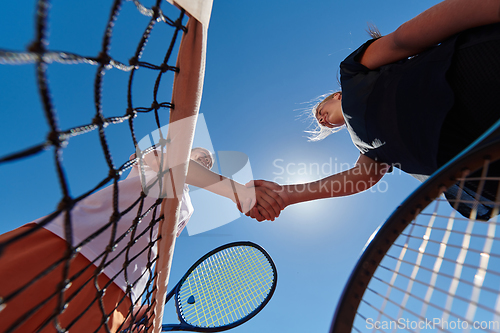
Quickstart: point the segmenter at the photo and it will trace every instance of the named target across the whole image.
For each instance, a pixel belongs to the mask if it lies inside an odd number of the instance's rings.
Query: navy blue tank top
[[[455,51],[488,41],[500,39],[500,23],[464,31],[429,49],[413,57],[406,59],[371,70],[359,63],[360,54],[375,40],[369,40],[345,59],[340,66],[342,93],[342,107],[347,128],[355,145],[361,153],[377,161],[389,164],[415,176],[432,174],[439,166],[437,160],[441,130],[448,113],[453,107],[455,102],[454,93],[448,81],[447,73],[450,67]]]

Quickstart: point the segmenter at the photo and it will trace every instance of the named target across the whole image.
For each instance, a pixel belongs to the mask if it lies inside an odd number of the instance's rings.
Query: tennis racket
[[[330,333],[368,332],[500,332],[500,226],[498,220],[500,201],[499,189],[500,151],[500,131],[498,122],[472,145],[440,169],[405,200],[371,238],[364,250],[347,283],[338,304],[330,329]],[[462,207],[471,207],[468,219],[456,211]],[[474,188],[478,194],[468,192],[468,188]],[[447,199],[442,195],[446,191]]]
[[[174,296],[178,318],[181,324],[163,324],[162,332],[176,331],[217,332],[227,330],[243,324],[262,310],[272,297],[277,283],[277,270],[269,254],[260,246],[251,242],[241,241],[227,244],[219,247],[206,254],[195,263],[189,269],[177,284],[166,296],[166,303]]]

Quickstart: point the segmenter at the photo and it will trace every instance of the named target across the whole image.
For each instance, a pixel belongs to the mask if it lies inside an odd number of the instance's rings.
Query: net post
[[[175,243],[176,227],[180,204],[179,196],[182,192],[186,177],[197,117],[201,101],[205,68],[207,33],[207,26],[190,16],[187,26],[187,32],[183,36],[180,47],[176,66],[181,70],[175,75],[172,100],[175,107],[170,116],[170,124],[167,136],[166,166],[171,172],[164,179],[164,189],[170,189],[178,193],[163,200],[161,210],[164,219],[160,222],[159,233],[160,240],[158,246],[159,259],[156,268],[155,289],[153,293],[154,305],[153,332],[161,332],[164,307],[164,301],[166,294]]]

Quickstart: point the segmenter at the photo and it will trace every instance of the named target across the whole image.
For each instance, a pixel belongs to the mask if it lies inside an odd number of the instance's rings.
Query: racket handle
[[[177,288],[177,285],[166,295],[165,300],[165,304],[168,303],[168,302],[171,298],[175,292]]]
[[[185,325],[179,324],[163,324],[162,327],[162,332],[179,331],[187,331],[190,330],[185,328],[190,328]]]

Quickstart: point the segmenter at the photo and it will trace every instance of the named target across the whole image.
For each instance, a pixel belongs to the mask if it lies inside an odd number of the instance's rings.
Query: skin
[[[337,127],[341,126],[345,124],[345,120],[342,113],[342,108],[341,104],[342,96],[340,93],[335,93],[333,98],[327,101],[320,104],[317,109],[316,118],[319,124],[331,128]]]
[[[375,69],[383,65],[391,63],[417,54],[457,33],[467,29],[484,25],[495,23],[500,21],[500,0],[483,0],[479,1],[469,0],[446,0],[430,8],[419,15],[403,24],[396,30],[372,43],[367,49],[361,58],[360,63],[371,69]]]
[[[354,167],[350,169],[324,178],[313,182],[287,185],[280,185],[273,182],[262,180],[256,180],[246,184],[246,186],[258,188],[263,187],[271,189],[280,195],[284,202],[284,207],[294,204],[314,200],[351,195],[368,189],[377,183],[389,169],[389,165],[377,162],[361,154],[356,162]],[[246,215],[256,219],[258,221],[264,221],[266,219],[258,205],[251,209]]]
[[[211,156],[204,150],[199,148],[196,148],[192,150],[191,154],[190,159],[195,161],[202,165],[206,168],[210,170],[211,169],[213,165],[213,161]]]
[[[199,187],[232,200],[237,206],[242,213],[247,213],[258,201],[261,208],[262,219],[273,220],[280,215],[281,210],[285,208],[283,198],[277,193],[266,187],[252,188],[247,187],[235,181],[211,171],[207,168],[213,165],[212,159],[202,150],[195,149],[191,154],[186,179],[187,184]],[[148,154],[143,157],[144,163],[151,167],[154,171],[158,172],[160,167],[160,157],[157,151],[153,151],[153,153]],[[135,153],[130,157],[135,159]]]
[[[285,207],[282,197],[277,193],[266,187],[252,188],[246,187],[239,183],[210,171],[213,164],[212,157],[203,149],[194,148],[191,152],[186,183],[192,185],[202,188],[230,199],[237,205],[239,210],[243,213],[248,212],[259,200],[262,213],[262,219],[271,220],[275,219]],[[159,168],[159,155],[156,150],[151,153],[143,157],[144,163],[151,167],[154,171],[158,172]],[[141,306],[137,306],[134,310],[134,318],[143,318],[149,307]],[[134,327],[133,332],[144,332],[144,327],[141,325]],[[123,327],[128,327],[133,317],[127,317]],[[132,154],[129,159],[135,159],[136,155]],[[237,197],[233,194],[236,189]],[[147,318],[151,318],[150,314]]]
[[[417,54],[459,32],[475,27],[500,22],[500,0],[483,0],[479,1],[467,0],[445,0],[403,24],[395,31],[374,41],[361,56],[360,63],[372,70],[384,65],[404,59]],[[387,166],[377,162],[361,154],[355,165],[352,169],[322,179],[311,183],[288,185],[283,186],[263,180],[258,180],[248,183],[248,187],[266,187],[275,191],[283,198],[285,206],[306,201],[354,194],[366,189],[365,185],[373,186],[381,179],[387,170]],[[318,108],[317,117],[318,122],[323,126],[332,127],[340,125],[344,123],[341,110],[341,96],[326,102]],[[257,206],[246,214],[260,221],[264,220],[263,210]],[[349,184],[355,184],[354,188]],[[336,184],[340,186],[331,187]]]

